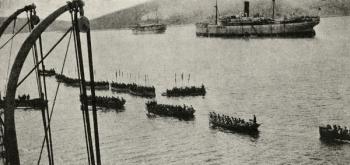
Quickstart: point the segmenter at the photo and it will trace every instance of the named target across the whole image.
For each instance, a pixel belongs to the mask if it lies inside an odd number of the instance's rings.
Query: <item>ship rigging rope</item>
[[[51,108],[50,115],[48,119],[48,126],[45,131],[48,131],[50,127],[52,117],[54,110],[54,108],[56,104],[57,97],[61,83],[62,82],[58,82],[55,93],[52,106]],[[73,31],[70,31],[70,34],[67,46],[65,53],[65,54],[62,66],[60,73],[62,76],[65,66],[67,57],[70,45],[72,34]],[[39,156],[37,163],[39,165],[41,160],[42,153],[45,141],[46,141],[46,138],[44,138],[42,142],[41,148]]]
[[[81,84],[80,85],[82,89],[81,92],[81,100],[82,104],[81,109],[84,114],[83,115],[84,122],[86,123],[86,135],[88,143],[87,149],[88,147],[90,154],[90,161],[92,165],[95,165],[94,151],[92,141],[91,130],[89,114],[88,107],[87,95],[86,90],[86,86],[84,70],[82,52],[80,35],[80,31],[78,21],[78,10],[74,11],[74,21],[73,21],[76,40],[77,50],[78,56],[77,60],[79,64],[81,80]],[[80,11],[80,14],[83,15],[83,11]],[[84,117],[85,114],[85,119]]]
[[[28,78],[33,71],[35,71],[36,68],[47,58],[50,54],[58,45],[64,38],[72,29],[72,27],[70,27],[65,33],[53,46],[46,54],[43,59],[42,59],[31,69],[29,73],[27,73],[25,77],[20,81],[19,82],[17,85],[17,88]]]
[[[47,125],[48,133],[49,142],[50,148],[49,146],[50,150],[52,163],[52,165],[54,165],[54,156],[53,152],[52,141],[51,128],[50,124]],[[47,92],[46,79],[45,74],[43,74],[44,91],[45,100],[48,100],[47,96]],[[43,52],[42,39],[40,35],[39,40],[40,56],[42,60],[43,58]],[[49,115],[48,104],[47,106],[46,104],[45,109],[46,118],[49,120]],[[43,71],[47,70],[45,68],[44,60],[42,63],[42,69]]]
[[[47,140],[48,144],[47,142],[49,152],[48,152],[50,160],[51,158],[51,162],[49,162],[49,164],[54,165],[54,157],[52,143],[51,128],[49,124],[46,125],[44,132],[47,133],[48,141]],[[43,80],[44,94],[43,99],[48,100],[47,98],[47,94],[46,77],[44,73],[42,76]],[[44,121],[46,122],[46,118],[48,121],[49,119],[49,113],[48,106],[47,104],[43,110],[43,119],[45,119]],[[42,38],[40,34],[39,39],[39,44],[40,54],[40,58],[43,59],[43,53]],[[44,60],[41,64],[42,66],[42,70],[45,71],[45,67]],[[40,79],[40,74],[39,77]]]
[[[0,50],[1,49],[6,46],[9,42],[13,40],[13,38],[23,30],[29,23],[30,22],[26,22],[23,26],[22,24],[22,28],[21,26],[19,30],[18,29],[16,33],[12,33],[14,34],[11,36],[12,37],[8,39],[5,43],[0,46]],[[17,24],[15,22],[17,21],[15,20],[14,19],[14,24]],[[14,28],[13,30],[15,30]]]
[[[45,127],[46,128],[47,126],[48,132],[49,147],[50,149],[51,159],[52,163],[50,164],[54,165],[54,158],[53,154],[52,143],[51,128],[49,124]],[[42,77],[43,77],[44,91],[44,97],[43,99],[47,100],[47,96],[46,79],[45,74],[43,74]],[[41,36],[39,38],[40,57],[42,59],[44,58],[43,54],[43,50]],[[47,120],[49,120],[49,109],[48,105],[46,105],[44,110],[46,115]],[[42,70],[45,71],[45,67],[44,60],[41,64],[42,66]],[[45,132],[47,132],[46,129],[45,130]]]
[[[47,128],[48,130],[48,143],[50,151],[49,153],[51,158],[51,165],[54,165],[54,156],[53,151],[52,140],[51,127],[49,123],[49,108],[47,104],[46,105],[44,111],[45,115],[46,113],[46,117],[43,118],[47,118],[48,122]],[[42,59],[44,59],[43,53],[43,49],[42,38],[41,34],[39,35],[39,39],[40,57]],[[49,100],[47,98],[47,94],[46,77],[44,73],[43,76],[44,92],[45,100]],[[42,65],[42,70],[45,71],[45,67],[44,60],[41,65]],[[33,12],[35,17],[36,16],[36,12],[35,9],[32,13],[31,11],[31,19],[33,15],[32,16]],[[47,132],[45,128],[45,133]]]
[[[78,58],[77,45],[76,36],[76,32],[74,24],[74,20],[72,10],[70,10],[71,19],[73,31],[73,37],[75,52],[75,56],[77,63],[76,62],[77,66],[76,64],[77,69],[76,67],[77,71],[76,69],[77,73],[77,77],[80,83],[80,74],[79,63]],[[81,86],[79,86],[79,89],[81,93],[82,88],[81,90]]]
[[[36,80],[38,88],[38,92],[39,98],[41,98],[41,94],[42,94],[40,77],[38,71],[38,67],[35,67],[36,76]],[[32,49],[32,53],[33,57],[34,66],[36,66],[38,62],[36,47],[36,43],[34,43],[31,49]],[[28,26],[29,31],[32,31],[32,25],[31,22]],[[28,11],[27,14],[27,18],[28,22],[30,22],[30,18],[28,14]]]
[[[42,118],[44,130],[44,134],[45,134],[48,157],[49,161],[49,165],[53,165],[51,143],[50,145],[51,140],[49,140],[49,138],[51,139],[48,134],[46,130],[47,129],[47,125],[46,112],[48,113],[47,107],[45,105],[45,107],[41,109],[42,114]],[[44,95],[42,87],[44,86],[42,85],[46,86],[46,84],[42,84],[41,78],[39,72],[39,67],[38,67],[35,69],[36,73],[36,82],[37,82],[39,98],[42,99],[44,99]],[[32,51],[34,64],[35,67],[37,65],[39,60],[38,55],[37,46],[35,41],[32,47]],[[34,25],[32,21],[31,21],[33,17],[33,13],[31,10],[28,17],[28,11],[27,14],[27,18],[28,22],[31,22],[28,27],[29,27],[29,31],[33,31],[32,30],[34,27]],[[45,83],[45,77],[43,77],[44,81],[43,83]],[[34,14],[35,16],[35,11]],[[50,132],[50,129],[49,130]]]
[[[6,80],[6,84],[7,84],[9,75],[10,66],[12,53],[13,45],[13,40],[11,39],[10,51],[9,55],[10,54],[8,59],[7,68]],[[16,25],[16,19],[15,18],[13,25],[12,34],[13,36],[11,37],[14,37],[14,33]],[[5,92],[7,89],[7,85],[5,85]],[[0,50],[2,48],[1,46]],[[6,46],[6,43],[5,44]]]
[[[80,77],[80,73],[78,57],[77,47],[76,34],[76,29],[75,31],[73,12],[74,11],[70,10],[71,19],[73,30],[73,37],[74,43],[76,63],[77,64],[76,67],[77,77],[80,83],[81,80]],[[85,139],[87,152],[88,160],[88,164],[90,165],[91,163],[90,153],[89,150],[90,150],[89,145],[87,134],[86,119],[84,111],[82,111],[83,120],[84,132]],[[83,87],[79,86],[80,95],[82,92],[82,88]]]

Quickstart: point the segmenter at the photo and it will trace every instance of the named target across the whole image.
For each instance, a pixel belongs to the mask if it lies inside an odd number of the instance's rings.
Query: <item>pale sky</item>
[[[0,12],[0,16],[8,16],[18,9],[23,7],[28,4],[35,3],[37,7],[37,12],[40,18],[42,19],[47,16],[59,7],[65,5],[68,0],[0,0],[1,5]],[[150,0],[83,0],[85,3],[85,14],[88,18],[92,19],[112,12],[133,6],[147,1],[152,1]],[[59,19],[66,19],[66,17],[62,17],[64,18]]]

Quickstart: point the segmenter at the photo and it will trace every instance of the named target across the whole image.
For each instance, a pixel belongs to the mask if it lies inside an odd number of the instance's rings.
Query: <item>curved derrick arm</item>
[[[81,0],[73,0],[72,2],[68,2],[68,4],[63,6],[59,8],[47,17],[41,22],[37,26],[26,39],[22,45],[15,59],[10,73],[6,94],[5,113],[4,111],[5,121],[5,138],[6,158],[8,163],[12,165],[16,165],[20,164],[20,159],[19,159],[17,139],[15,125],[14,113],[15,107],[15,95],[16,93],[18,80],[25,60],[36,41],[47,28],[51,24],[61,15],[66,12],[74,8],[82,8],[83,4]]]
[[[6,29],[10,24],[10,23],[16,19],[18,15],[24,12],[31,11],[31,10],[35,10],[36,7],[33,3],[32,5],[28,5],[20,9],[19,9],[11,15],[4,21],[0,27],[0,39],[1,37],[5,31]]]

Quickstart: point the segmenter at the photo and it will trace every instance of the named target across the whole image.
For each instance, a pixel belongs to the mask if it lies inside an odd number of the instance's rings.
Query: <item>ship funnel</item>
[[[245,1],[244,4],[244,16],[249,17],[249,1]]]

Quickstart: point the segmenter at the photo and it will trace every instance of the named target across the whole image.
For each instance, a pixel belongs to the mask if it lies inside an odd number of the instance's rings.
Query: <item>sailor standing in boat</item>
[[[346,126],[345,125],[344,130],[345,134],[348,135],[348,130]]]
[[[253,115],[253,122],[256,123],[256,117],[257,116]]]

